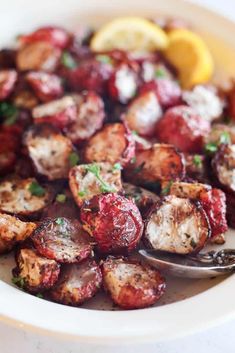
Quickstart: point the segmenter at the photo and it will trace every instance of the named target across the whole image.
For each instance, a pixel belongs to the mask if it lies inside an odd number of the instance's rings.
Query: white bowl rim
[[[77,340],[82,342],[110,344],[118,343],[149,342],[163,341],[192,333],[218,324],[235,316],[234,294],[235,290],[235,276],[231,275],[221,283],[197,295],[179,302],[158,307],[131,311],[103,311],[69,307],[49,302],[27,294],[1,281],[0,282],[0,320],[7,324],[22,328],[29,331],[40,332],[45,335],[54,335],[63,339]],[[218,27],[226,27],[226,35],[229,42],[233,42],[233,33],[235,33],[235,23],[228,19],[210,10],[183,0],[168,0],[173,3],[197,14],[202,13],[216,23]]]

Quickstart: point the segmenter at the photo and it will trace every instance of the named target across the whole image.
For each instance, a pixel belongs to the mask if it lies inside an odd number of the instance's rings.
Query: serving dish
[[[123,341],[161,340],[191,332],[196,329],[202,328],[223,319],[233,314],[232,295],[235,284],[233,277],[225,279],[195,282],[187,281],[177,282],[177,286],[172,282],[172,289],[167,288],[169,297],[164,299],[168,305],[154,308],[128,312],[116,312],[90,311],[65,307],[40,300],[20,292],[1,281],[0,286],[2,295],[0,305],[2,319],[15,324],[22,323],[26,328],[40,329],[47,333],[60,334],[70,338],[104,343]],[[52,22],[60,24],[67,22],[72,28],[81,17],[83,23],[89,23],[97,25],[110,17],[126,13],[126,4],[119,4],[113,1],[111,9],[109,3],[105,1],[99,2],[100,17],[97,10],[95,18],[93,17],[95,2],[90,0],[83,6],[74,1],[68,1],[65,8],[58,2],[48,5],[42,2],[34,7],[31,13],[31,7],[24,4],[25,14],[29,20],[25,24],[18,14],[20,9],[23,15],[21,2],[17,3],[13,2],[9,3],[7,8],[2,7],[4,16],[1,25],[1,39],[3,44],[9,42],[12,36],[20,32],[29,30],[35,26]],[[143,4],[135,4],[135,13],[147,16],[154,12],[178,16],[182,16],[189,20],[200,30],[210,46],[218,67],[217,81],[232,73],[232,64],[234,57],[232,45],[232,34],[233,24],[209,12],[180,1],[172,0],[160,5],[154,2],[149,2],[143,13]],[[2,258],[1,277],[4,281],[9,281],[9,267],[11,263],[11,258]],[[233,246],[232,231],[225,247]],[[5,19],[11,17],[14,28],[11,28]],[[130,1],[128,6],[130,9],[134,2]],[[42,13],[43,21],[37,16]],[[43,11],[43,5],[47,10],[45,15]],[[186,297],[192,297],[181,301],[177,301]],[[227,301],[220,302],[225,296]],[[193,306],[195,311],[190,310]],[[70,21],[71,12],[73,14]],[[194,296],[198,292],[202,293]],[[218,26],[220,29],[217,34]],[[21,309],[25,307],[26,311]],[[81,325],[77,325],[80,321]],[[102,322],[102,326],[98,323]]]

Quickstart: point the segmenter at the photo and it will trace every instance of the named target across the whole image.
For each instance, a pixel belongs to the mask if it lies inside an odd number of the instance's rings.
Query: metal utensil
[[[155,267],[161,270],[167,274],[178,277],[193,278],[206,278],[213,277],[230,273],[235,271],[235,249],[225,249],[217,251],[210,251],[206,253],[203,253],[192,256],[193,255],[182,255],[174,254],[162,251],[154,250],[145,250],[141,249],[143,250],[139,250],[140,255],[150,264]]]

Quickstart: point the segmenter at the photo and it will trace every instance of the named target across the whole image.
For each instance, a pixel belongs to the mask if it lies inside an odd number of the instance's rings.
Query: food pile
[[[82,27],[73,32],[54,26],[42,27],[31,33],[18,36],[16,49],[0,49],[0,254],[14,250],[16,265],[13,271],[13,283],[29,293],[66,305],[79,306],[102,290],[106,291],[116,305],[124,309],[143,308],[154,304],[165,292],[165,280],[157,270],[137,259],[136,252],[141,246],[185,255],[199,252],[207,243],[223,244],[228,226],[235,227],[234,207],[235,201],[235,84],[225,91],[211,83],[214,67],[209,49],[202,39],[181,20],[154,21],[136,17],[115,19],[95,32]]]

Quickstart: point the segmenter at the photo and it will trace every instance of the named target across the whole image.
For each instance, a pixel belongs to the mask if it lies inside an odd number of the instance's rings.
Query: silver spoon
[[[213,277],[230,273],[235,271],[235,249],[224,249],[217,251],[210,251],[206,253],[200,253],[196,255],[182,255],[174,254],[162,251],[154,250],[139,250],[140,255],[150,264],[155,267],[167,274],[178,277],[193,278],[206,278]]]

